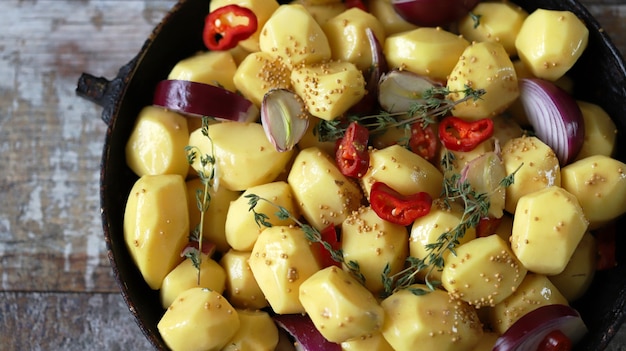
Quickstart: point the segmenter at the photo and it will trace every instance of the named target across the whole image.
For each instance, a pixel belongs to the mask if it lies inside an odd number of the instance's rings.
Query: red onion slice
[[[218,120],[234,121],[241,122],[252,122],[258,119],[259,113],[259,109],[250,101],[238,94],[217,86],[196,82],[181,80],[162,80],[156,87],[153,99],[153,104],[186,115],[196,117],[212,117]]]
[[[391,70],[381,76],[378,89],[378,100],[382,109],[390,113],[408,112],[412,106],[418,102],[423,101],[422,97],[427,90],[441,85],[435,82],[426,76],[422,76],[412,72],[403,70]]]
[[[294,92],[284,89],[272,89],[265,94],[262,102],[261,111],[261,121],[265,132],[268,139],[277,150],[281,152],[291,150],[302,138],[308,127],[311,116],[307,111],[304,101]]]
[[[496,342],[493,351],[537,351],[548,334],[555,330],[560,330],[571,340],[572,344],[576,344],[587,333],[587,329],[578,312],[570,306],[557,304],[553,304],[540,307],[526,314],[517,321],[510,327],[504,333]]]
[[[445,26],[460,19],[476,6],[479,0],[390,0],[395,11],[404,19],[409,22],[419,26],[428,26],[432,27],[441,26]]]
[[[342,351],[340,344],[333,343],[325,339],[319,332],[308,315],[296,314],[286,314],[284,315],[275,315],[273,318],[277,325],[288,332],[293,337],[295,341],[296,350],[305,351]]]
[[[349,112],[358,114],[363,113],[368,113],[372,111],[376,108],[378,100],[378,87],[381,76],[388,71],[388,64],[384,55],[382,46],[376,37],[372,29],[368,27],[365,31],[370,46],[372,61],[371,68],[363,75],[368,78],[366,85],[366,95],[362,98],[360,102],[353,106]]]
[[[550,81],[536,78],[525,78],[520,80],[520,99],[526,115],[538,138],[551,147],[559,159],[561,166],[566,165],[574,159],[580,150],[584,141],[584,122],[581,110],[573,97]]]

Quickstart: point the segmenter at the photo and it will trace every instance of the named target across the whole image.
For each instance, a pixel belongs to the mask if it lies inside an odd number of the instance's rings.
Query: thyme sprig
[[[185,149],[188,164],[193,165],[199,156],[200,166],[197,171],[202,187],[196,190],[195,195],[197,208],[200,212],[200,222],[194,229],[190,235],[190,241],[194,241],[198,243],[198,248],[192,248],[185,251],[185,256],[191,260],[193,265],[198,271],[197,281],[200,285],[203,241],[203,231],[205,218],[205,214],[210,206],[211,198],[211,189],[217,189],[218,185],[216,156],[213,150],[211,154],[203,154],[201,150],[196,146],[188,145]],[[201,132],[209,141],[212,145],[212,140],[208,133],[209,121],[209,117],[202,117],[202,123]]]
[[[304,223],[294,216],[285,208],[267,199],[254,194],[248,194],[244,196],[249,199],[249,211],[253,213],[255,221],[259,227],[272,227],[272,223],[269,222],[269,216],[264,213],[256,212],[256,206],[260,201],[264,201],[275,207],[278,211],[274,214],[281,220],[291,219],[301,228],[305,235],[305,237],[309,242],[321,244],[334,261],[345,265],[349,270],[352,275],[362,283],[365,283],[365,276],[360,272],[360,268],[358,262],[351,260],[346,262],[343,255],[343,251],[339,249],[334,249],[330,243],[324,240],[320,231],[308,224]]]
[[[437,118],[445,116],[458,104],[471,100],[478,100],[485,94],[485,90],[481,89],[476,90],[466,85],[463,91],[452,91],[445,87],[435,87],[428,89],[422,94],[422,98],[415,101],[407,111],[397,112],[393,113],[382,111],[377,114],[361,116],[354,115],[350,115],[343,119],[337,119],[329,121],[325,120],[321,120],[314,128],[314,133],[320,141],[334,141],[340,139],[344,135],[348,125],[352,122],[358,122],[369,129],[372,134],[379,133],[391,128],[410,125],[417,122],[421,123],[423,127],[435,122]],[[453,93],[463,94],[463,98],[455,101],[444,98]]]
[[[455,156],[447,150],[442,158],[441,163],[444,173],[442,194],[440,202],[449,209],[456,203],[460,203],[464,210],[458,225],[440,235],[435,242],[427,244],[425,248],[428,253],[424,258],[409,257],[403,270],[391,276],[389,266],[385,267],[382,277],[385,297],[398,290],[409,288],[416,296],[429,292],[419,288],[410,288],[417,280],[419,272],[426,271],[424,281],[429,291],[435,290],[442,282],[430,280],[430,276],[435,269],[442,270],[444,266],[444,256],[449,252],[456,255],[456,248],[460,245],[460,241],[469,229],[477,227],[481,219],[487,216],[489,211],[491,193],[477,192],[467,180],[463,180],[460,174],[455,172],[453,166]],[[507,187],[513,184],[518,169],[502,179],[494,192],[503,187]]]

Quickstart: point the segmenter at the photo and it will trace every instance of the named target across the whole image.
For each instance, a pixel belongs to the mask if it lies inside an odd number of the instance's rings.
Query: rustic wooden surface
[[[0,5],[0,350],[149,350],[150,346],[133,320],[120,295],[109,266],[101,229],[98,191],[99,165],[106,126],[100,119],[101,108],[75,95],[76,82],[82,72],[113,78],[120,67],[135,55],[152,29],[176,1],[170,0],[1,0]],[[583,2],[599,20],[622,52],[626,54],[626,1],[587,0]],[[609,350],[626,350],[626,327],[619,331]]]

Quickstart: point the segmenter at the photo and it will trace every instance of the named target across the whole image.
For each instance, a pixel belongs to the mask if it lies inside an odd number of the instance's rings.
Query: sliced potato
[[[224,269],[215,261],[206,255],[202,255],[202,259],[199,268],[195,267],[191,259],[187,258],[166,275],[160,290],[160,297],[163,308],[168,308],[175,300],[178,295],[187,290],[196,287],[207,288],[222,294],[225,288],[226,278]]]
[[[238,308],[251,310],[264,308],[269,305],[257,283],[248,262],[251,252],[245,252],[230,250],[221,257],[220,264],[225,270],[226,276],[226,285],[224,294],[228,299],[232,305]]]
[[[577,102],[583,115],[585,132],[584,133],[584,141],[581,149],[575,159],[578,160],[591,156],[599,155],[612,156],[615,149],[617,134],[617,127],[605,110],[600,106],[592,103],[578,100]]]
[[[291,71],[282,61],[283,60],[265,52],[255,52],[248,54],[238,66],[233,76],[233,82],[238,91],[257,106],[260,107],[264,97],[267,92],[272,89],[291,89],[290,77]]]
[[[269,313],[265,311],[257,310],[248,310],[238,309],[237,311],[240,321],[240,327],[237,332],[233,337],[221,351],[268,351],[275,350],[279,339],[279,332],[277,327]]]
[[[591,284],[596,271],[597,257],[597,247],[595,237],[587,231],[576,248],[563,272],[557,275],[547,276],[550,280],[558,289],[569,302],[573,302],[583,296]]]
[[[394,9],[390,0],[370,0],[368,3],[368,11],[372,14],[380,21],[387,35],[390,35],[416,29],[419,27],[402,18]]]
[[[199,53],[179,61],[173,68],[168,75],[168,79],[182,80],[198,82],[222,87],[228,90],[232,91],[236,90],[233,79],[237,66],[233,57],[229,51],[208,51]]]

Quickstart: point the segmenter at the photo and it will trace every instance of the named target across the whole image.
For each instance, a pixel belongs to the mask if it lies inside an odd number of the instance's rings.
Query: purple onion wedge
[[[382,46],[376,37],[372,29],[368,27],[366,30],[366,34],[371,51],[372,63],[368,71],[363,75],[369,79],[367,79],[366,86],[367,93],[361,100],[361,101],[351,108],[349,112],[357,114],[369,113],[377,108],[378,88],[379,81],[383,73],[388,72],[388,65],[384,55]]]
[[[404,19],[409,22],[419,26],[428,26],[432,27],[439,26],[445,26],[460,19],[476,6],[479,0],[390,0],[395,11]]]
[[[282,315],[275,315],[273,318],[276,324],[290,335],[294,339],[294,343],[297,351],[341,351],[342,349],[340,345],[326,340],[319,332],[311,320],[307,315],[299,314],[286,314]]]
[[[548,305],[542,306],[524,315],[503,333],[496,342],[493,351],[533,351],[540,350],[547,335],[555,330],[561,332],[574,344],[580,340],[587,332],[587,328],[577,311],[570,306],[557,304]]]
[[[520,100],[527,118],[532,126],[537,137],[550,146],[557,156],[562,167],[573,160],[581,149],[584,139],[584,122],[581,110],[573,97],[550,81],[536,78],[525,78],[520,80]]]
[[[259,115],[259,109],[250,101],[238,94],[217,86],[196,82],[181,80],[163,80],[157,84],[153,99],[153,104],[185,115],[196,117],[212,117],[218,120],[244,122],[252,122],[258,119]]]
[[[272,89],[265,94],[261,107],[261,121],[265,132],[268,139],[276,149],[281,152],[291,150],[301,139],[307,130],[309,123],[311,117],[307,110],[304,101],[295,93],[285,89]]]
[[[422,99],[424,93],[428,90],[441,85],[427,77],[408,71],[402,70],[391,70],[381,76],[378,86],[378,100],[382,109],[390,113],[399,113],[409,111],[414,104]]]

